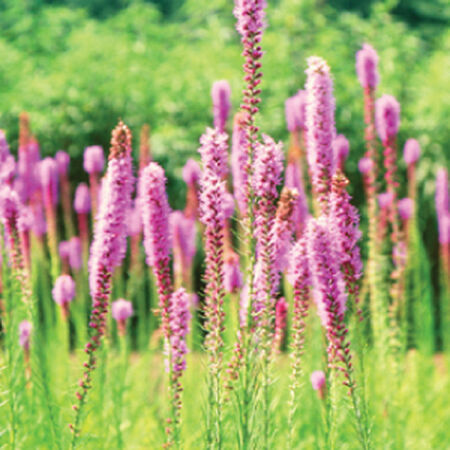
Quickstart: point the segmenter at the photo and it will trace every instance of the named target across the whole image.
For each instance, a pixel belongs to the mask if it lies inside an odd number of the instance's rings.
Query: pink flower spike
[[[226,124],[231,106],[230,95],[231,97],[231,89],[228,81],[224,80],[220,80],[213,83],[211,93],[213,104],[214,126],[216,128],[222,133],[225,129]]]
[[[420,156],[421,151],[419,142],[415,139],[410,138],[405,142],[403,154],[405,163],[409,166],[409,165],[414,164],[417,162]]]
[[[378,199],[379,207],[382,209],[389,209],[392,204],[394,197],[392,193],[390,192],[383,192],[385,193],[381,193],[378,195]]]
[[[113,304],[111,306],[112,315],[113,319],[117,321],[125,321],[133,315],[133,306],[131,302],[124,299],[119,299],[111,303]]]
[[[91,202],[89,188],[86,183],[80,183],[77,188],[75,192],[74,205],[74,210],[79,214],[89,214],[91,207]]]
[[[78,237],[72,237],[69,241],[68,251],[69,251],[68,255],[69,263],[71,269],[77,271],[81,269],[82,265],[82,250],[81,239]]]
[[[404,198],[400,200],[399,199],[397,206],[400,219],[404,221],[410,219],[413,213],[414,209],[414,201],[410,198]]]
[[[62,307],[73,300],[75,296],[75,283],[70,275],[60,275],[56,280],[52,292],[53,298],[56,303]]]
[[[102,172],[104,168],[105,162],[103,147],[95,145],[97,146],[90,146],[85,148],[84,155],[84,159],[83,166],[85,171],[89,174],[98,174]]]
[[[194,159],[190,158],[186,162],[183,168],[182,173],[183,179],[186,184],[190,186],[194,185],[195,187],[199,183],[201,175],[201,170],[199,164]]]
[[[318,391],[323,389],[326,383],[326,377],[324,372],[320,370],[319,371],[315,371],[311,374],[310,378],[312,386],[314,390]]]
[[[400,120],[400,105],[396,99],[393,96],[385,94],[375,102],[375,121],[378,134],[382,142],[385,143],[396,137],[398,131]]]
[[[59,150],[55,155],[55,160],[57,164],[58,174],[61,176],[67,175],[68,169],[70,162],[70,157],[68,153],[62,150]]]
[[[50,157],[45,157],[39,164],[39,170],[40,182],[43,193],[44,202],[47,208],[51,205],[56,205],[58,201],[58,166],[55,160]]]
[[[287,126],[288,131],[292,132],[301,130],[305,128],[306,114],[306,91],[302,90],[299,90],[298,93],[293,96],[288,98],[285,102],[285,111]]]
[[[32,323],[27,320],[23,320],[19,325],[19,342],[20,346],[24,348],[24,350],[28,351],[30,346],[30,340],[32,329]]]
[[[374,166],[373,160],[368,157],[364,157],[359,160],[358,164],[358,168],[361,174],[365,175],[369,174],[372,170]]]
[[[312,178],[313,191],[319,203],[322,212],[326,210],[327,206],[327,197],[331,188],[331,176],[335,165],[332,148],[332,142],[336,135],[334,114],[335,110],[335,103],[333,95],[333,84],[330,73],[330,70],[325,60],[321,58],[313,56],[308,59],[307,79],[306,84],[307,97],[306,118],[307,124],[307,156]]]
[[[363,88],[368,88],[375,89],[379,82],[378,65],[378,56],[375,50],[371,45],[367,44],[363,44],[362,50],[357,51],[356,56],[356,70],[359,82]]]
[[[349,142],[343,134],[338,134],[334,139],[332,143],[333,152],[335,164],[336,164],[337,168],[343,171],[345,162],[348,157],[349,153]]]
[[[240,271],[239,257],[236,253],[232,252],[225,256],[224,271],[224,286],[225,290],[229,293],[236,293],[242,288],[243,284],[243,276],[241,270]]]

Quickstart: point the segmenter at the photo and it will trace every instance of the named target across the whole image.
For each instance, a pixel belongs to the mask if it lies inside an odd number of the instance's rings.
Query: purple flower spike
[[[59,254],[61,259],[64,260],[68,260],[69,256],[69,245],[70,247],[69,241],[61,241],[59,244]]]
[[[307,221],[310,215],[309,213],[308,200],[305,192],[302,173],[302,169],[300,163],[297,161],[289,161],[286,168],[285,179],[285,187],[296,190],[297,196],[294,208],[292,219],[295,225],[297,238],[299,238],[302,234]]]
[[[27,320],[23,320],[19,325],[19,342],[20,346],[24,348],[24,350],[29,351],[31,333],[32,331],[32,323]]]
[[[306,112],[306,91],[300,89],[297,94],[289,98],[285,102],[285,111],[287,126],[288,131],[292,132],[301,130],[305,128]]]
[[[70,157],[68,153],[62,150],[59,150],[55,155],[55,160],[57,164],[58,174],[61,176],[67,175],[68,169],[70,162]]]
[[[80,183],[77,188],[75,192],[74,205],[74,210],[79,214],[89,214],[91,207],[91,202],[89,188],[86,183]]]
[[[410,198],[404,198],[400,200],[399,199],[397,206],[400,219],[404,221],[408,220],[412,217],[414,209],[414,201]]]
[[[247,170],[249,153],[248,148],[248,136],[245,126],[245,113],[236,113],[234,120],[231,155],[231,165],[233,184],[234,195],[241,215],[243,217],[247,215],[248,197],[248,175]]]
[[[216,128],[222,133],[225,129],[226,124],[231,106],[230,98],[231,94],[231,89],[227,80],[221,80],[213,83],[211,92],[213,104],[214,126]]]
[[[326,382],[326,377],[324,372],[320,370],[320,371],[313,371],[310,378],[313,389],[317,391],[322,389],[325,386]]]
[[[438,221],[439,233],[439,242],[442,244],[447,244],[450,242],[449,237],[449,227],[448,227],[450,215],[450,197],[448,173],[447,169],[441,168],[437,170],[436,181],[435,203]]]
[[[326,62],[322,58],[316,57],[310,57],[308,60],[307,79],[306,83],[307,99],[306,115],[307,127],[307,156],[312,178],[313,189],[319,203],[322,211],[326,211],[327,201],[327,197],[331,188],[331,179],[334,163],[332,143],[336,133],[334,117],[335,105],[333,94],[333,85],[330,74],[330,70]]]
[[[113,319],[117,321],[125,321],[133,315],[133,306],[131,302],[124,299],[119,299],[111,303],[113,304],[111,306],[112,315]]]
[[[363,48],[356,53],[356,70],[359,82],[363,88],[368,88],[375,89],[379,82],[378,65],[378,56],[374,48],[368,44],[363,44]]]
[[[82,250],[81,241],[79,237],[72,237],[69,242],[68,250],[69,252],[68,254],[69,264],[72,270],[80,270],[82,266]]]
[[[44,203],[47,205],[53,205],[57,204],[58,200],[58,167],[57,163],[54,159],[50,157],[45,157],[39,164],[39,169],[40,183],[43,191]]]
[[[259,33],[264,29],[265,25],[264,18],[265,20],[265,13],[264,9],[266,6],[266,0],[235,0],[235,6],[233,13],[237,20],[236,28],[243,39],[247,39],[250,35]]]
[[[400,105],[396,99],[393,96],[385,94],[375,102],[375,121],[378,134],[383,143],[387,142],[395,137],[398,131],[400,120]]]
[[[75,295],[75,283],[70,275],[60,275],[56,280],[52,291],[52,295],[55,302],[59,305],[63,307],[74,299]]]
[[[84,159],[83,166],[85,171],[89,174],[98,174],[102,172],[104,168],[105,163],[104,152],[102,146],[90,146],[85,148],[84,155]]]
[[[358,164],[358,168],[361,174],[366,175],[368,175],[372,170],[374,166],[373,160],[368,157],[364,157],[359,160]]]
[[[190,305],[189,296],[183,288],[180,288],[172,294],[171,301],[171,306],[169,312],[169,317],[171,333],[169,341],[171,349],[171,355],[173,367],[173,370],[178,378],[186,368],[186,364],[185,355],[187,354],[188,350],[186,343],[186,337],[189,331],[189,324],[191,316],[190,311]]]
[[[378,195],[378,199],[379,207],[382,209],[389,209],[392,204],[394,197],[392,193],[390,192],[383,192],[385,193],[381,193]]]
[[[420,156],[421,151],[419,142],[415,139],[410,138],[405,142],[403,155],[404,157],[405,163],[408,165],[415,164],[418,160]]]
[[[158,289],[159,300],[159,304],[162,311],[162,325],[165,338],[168,339],[170,334],[169,327],[169,312],[170,298],[172,291],[172,283],[170,273],[170,254],[171,246],[169,230],[169,222],[170,208],[165,187],[166,179],[163,168],[154,162],[151,162],[148,166],[143,169],[140,182],[141,207],[144,239],[144,246],[148,265],[153,267]]]
[[[195,186],[199,183],[201,175],[201,170],[199,164],[193,158],[188,159],[183,168],[182,173],[183,179],[186,184],[190,186]]]
[[[200,139],[200,145],[199,152],[202,158],[203,170],[213,173],[220,178],[224,178],[228,172],[227,160],[228,162],[227,143],[227,135],[215,129],[207,128],[206,132]]]
[[[340,170],[343,170],[345,162],[349,154],[349,143],[347,139],[343,134],[338,134],[334,139],[332,143],[333,153],[335,162],[337,166]]]

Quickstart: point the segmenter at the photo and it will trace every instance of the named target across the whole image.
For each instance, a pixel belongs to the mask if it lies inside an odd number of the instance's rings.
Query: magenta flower
[[[373,169],[374,165],[373,160],[367,157],[364,157],[359,160],[358,165],[358,170],[359,170],[361,174],[366,175],[370,173]]]
[[[182,173],[183,178],[184,182],[188,185],[193,185],[195,186],[199,184],[201,176],[201,170],[199,164],[194,159],[190,158],[186,162],[183,168]]]
[[[351,198],[345,189],[348,184],[348,179],[339,171],[333,176],[332,185],[332,189],[329,200],[330,206],[329,214],[330,226],[333,236],[334,244],[337,250],[347,290],[348,293],[354,296],[355,303],[358,308],[359,302],[359,288],[358,281],[361,277],[362,273],[362,264],[358,242],[361,237],[361,233],[359,229],[359,216],[357,208],[350,203]],[[362,312],[358,309],[358,315],[362,320]]]
[[[288,131],[292,132],[301,130],[305,128],[306,114],[306,91],[300,90],[293,96],[288,98],[285,102],[285,113]]]
[[[55,155],[55,160],[57,165],[57,169],[60,176],[63,175],[67,175],[68,169],[70,162],[70,157],[68,153],[62,150],[59,150]]]
[[[90,146],[85,148],[83,166],[85,171],[89,174],[99,174],[103,171],[105,163],[104,152],[102,147],[96,145],[94,146]]]
[[[59,253],[61,260],[65,260],[68,261],[69,255],[69,245],[70,247],[69,241],[61,241],[59,244]]]
[[[388,209],[392,205],[393,199],[393,194],[390,192],[383,192],[378,195],[378,202],[381,209]]]
[[[196,239],[197,231],[195,219],[187,216],[181,211],[173,211],[170,215],[169,222],[171,239],[173,248],[174,264],[174,268],[175,276],[184,282],[187,287],[188,285],[193,261],[196,251]]]
[[[227,80],[221,80],[213,83],[211,93],[213,105],[214,127],[218,129],[221,132],[225,131],[226,124],[231,106],[230,95],[231,97],[231,89]]]
[[[344,170],[344,165],[347,158],[349,154],[349,143],[347,139],[343,134],[338,134],[334,139],[332,143],[333,157],[335,162],[335,166],[342,171]]]
[[[37,141],[29,139],[25,145],[21,145],[19,142],[17,169],[21,188],[20,194],[22,202],[27,203],[39,188],[40,184],[39,179],[39,175],[38,164],[40,160],[40,150]]]
[[[320,370],[320,371],[313,371],[310,378],[313,389],[317,391],[321,390],[326,384],[326,377],[324,372]]]
[[[207,128],[206,132],[200,139],[200,146],[199,150],[202,160],[203,170],[211,173],[215,176],[222,178],[226,176],[228,172],[228,168],[227,163],[228,159],[227,146],[227,135],[215,129]]]
[[[238,32],[242,37],[243,41],[249,39],[250,37],[257,38],[261,36],[262,31],[265,27],[265,13],[264,9],[266,6],[266,0],[236,0],[233,13],[237,20],[236,28]]]
[[[415,139],[410,138],[405,142],[403,155],[404,157],[405,162],[408,166],[417,162],[420,156],[421,151],[419,142]]]
[[[287,324],[288,305],[283,296],[276,302],[275,309],[275,330],[273,344],[273,351],[278,352],[280,351],[284,341]]]
[[[224,277],[223,282],[225,291],[229,293],[236,293],[242,288],[243,284],[243,278],[242,273],[240,267],[239,256],[234,252],[231,251],[226,254],[223,269]]]
[[[378,202],[380,210],[379,215],[377,235],[380,242],[384,239],[387,231],[387,227],[389,216],[392,206],[394,200],[394,196],[392,192],[383,192],[378,195]]]
[[[308,63],[306,87],[307,95],[306,117],[307,133],[307,157],[311,173],[313,189],[315,195],[319,203],[321,211],[326,211],[327,205],[327,198],[331,188],[331,178],[334,165],[334,160],[332,147],[332,143],[336,135],[334,118],[335,104],[333,93],[333,85],[330,74],[330,70],[326,62],[322,59],[318,57],[309,57]]]
[[[26,351],[28,351],[30,346],[30,341],[32,329],[32,323],[27,320],[23,320],[23,321],[19,323],[19,343],[22,348]]]
[[[75,297],[75,283],[70,275],[61,275],[55,280],[54,286],[52,290],[52,294],[54,301],[64,309]]]
[[[172,292],[172,283],[170,273],[170,252],[171,248],[169,222],[170,208],[165,187],[166,179],[163,168],[154,162],[151,162],[147,167],[143,169],[140,182],[141,206],[144,240],[144,244],[147,260],[147,264],[153,268],[158,289],[159,299],[159,303],[162,315],[162,324],[164,335],[168,340],[170,334],[169,329],[169,315],[170,296]]]
[[[368,88],[375,89],[379,83],[378,64],[378,56],[376,52],[373,47],[368,44],[363,44],[363,48],[356,53],[356,70],[359,82],[363,88]]]
[[[245,126],[245,113],[240,112],[235,115],[234,122],[232,139],[231,160],[231,167],[233,183],[234,196],[236,200],[241,216],[245,217],[247,213],[249,193],[248,192],[248,161],[249,155],[248,144],[249,146],[247,132]]]
[[[137,236],[141,234],[142,228],[142,215],[139,206],[139,202],[135,200],[134,205],[130,210],[128,215],[129,219],[127,226],[127,236]]]
[[[89,214],[91,207],[91,203],[89,189],[86,183],[80,183],[77,188],[75,192],[74,205],[74,210],[79,214]]]
[[[58,200],[58,166],[55,160],[50,157],[45,157],[39,164],[39,170],[40,182],[43,194],[44,203],[46,207],[52,207],[57,204]]]
[[[439,240],[441,244],[449,244],[448,218],[450,217],[450,194],[448,176],[448,171],[443,168],[439,168],[436,177],[436,184],[435,203],[438,220],[439,234]]]
[[[405,221],[409,220],[412,217],[414,209],[414,201],[410,198],[404,198],[400,200],[399,200],[397,205],[398,209],[399,216],[401,220]]]
[[[8,145],[4,131],[0,129],[0,183],[5,184],[11,185],[16,171],[16,163],[14,157],[10,153],[9,145]]]
[[[120,265],[125,255],[126,249],[126,230],[127,213],[131,205],[131,198],[134,182],[131,157],[131,132],[121,120],[112,133],[111,145],[107,170],[104,183],[103,193],[95,226],[94,235],[89,263],[89,280],[92,299],[92,308],[89,325],[91,330],[91,337],[85,348],[88,357],[82,379],[80,381],[81,392],[77,392],[78,405],[74,407],[76,411],[75,425],[70,426],[74,434],[73,440],[76,440],[79,432],[79,420],[80,408],[84,405],[86,396],[91,386],[91,373],[96,365],[95,351],[100,347],[102,337],[105,333],[109,296],[111,289],[112,275],[114,268]]]
[[[69,240],[68,251],[68,259],[71,269],[77,271],[81,269],[82,265],[82,250],[81,241],[79,237],[73,237]]]
[[[382,142],[384,143],[396,137],[398,131],[400,120],[400,105],[393,96],[385,94],[375,102],[375,121],[378,134]]]
[[[125,336],[126,332],[126,322],[133,314],[133,306],[131,302],[124,299],[119,299],[111,303],[111,307],[112,315],[113,319],[117,321],[118,330],[119,336]]]

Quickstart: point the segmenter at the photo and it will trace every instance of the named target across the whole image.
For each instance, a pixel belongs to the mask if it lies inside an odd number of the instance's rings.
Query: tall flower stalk
[[[204,345],[208,355],[208,382],[207,434],[208,446],[214,448],[222,448],[222,412],[223,402],[221,384],[223,349],[224,313],[223,307],[224,291],[223,276],[224,253],[225,199],[226,193],[224,177],[227,172],[227,135],[215,129],[207,129],[206,133],[200,139],[201,146],[199,150],[202,160],[203,171],[201,179],[200,208],[200,219],[205,227],[204,234],[205,262],[205,304],[204,308],[206,337]]]
[[[334,118],[335,104],[333,93],[333,85],[329,68],[325,60],[316,56],[308,58],[308,63],[306,87],[307,96],[306,115],[307,137],[307,157],[312,179],[312,186],[316,209],[316,214],[326,213],[328,206],[328,196],[331,190],[331,178],[333,173],[334,163],[332,144],[336,134]]]
[[[365,449],[369,447],[367,427],[357,392],[349,340],[347,335],[348,331],[344,319],[344,315],[346,307],[346,296],[339,266],[340,259],[333,241],[334,237],[330,229],[330,219],[325,217],[309,221],[307,235],[307,247],[310,264],[312,280],[315,291],[315,299],[321,320],[326,332],[328,343],[327,354],[330,369],[341,372],[344,378],[344,384],[347,388],[352,402],[352,408],[355,415],[358,434],[361,446]]]
[[[94,236],[89,264],[90,276],[89,280],[92,299],[92,308],[89,325],[91,337],[85,347],[87,360],[84,364],[84,370],[83,375],[79,382],[80,389],[76,393],[77,402],[73,407],[75,414],[74,422],[70,425],[73,435],[71,449],[76,447],[81,425],[81,414],[87,399],[87,394],[92,385],[92,373],[95,369],[97,364],[97,351],[100,347],[106,330],[106,318],[114,268],[120,265],[125,255],[127,230],[126,226],[127,212],[131,204],[131,198],[134,182],[132,171],[131,152],[131,132],[123,122],[119,122],[112,134],[108,166],[97,220],[94,231]]]

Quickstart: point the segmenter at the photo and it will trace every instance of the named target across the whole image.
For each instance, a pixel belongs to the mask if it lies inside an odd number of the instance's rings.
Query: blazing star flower
[[[58,164],[54,159],[50,157],[45,157],[39,164],[39,169],[40,181],[43,192],[44,204],[53,206],[58,202]]]
[[[126,322],[133,314],[133,306],[131,302],[124,299],[118,299],[112,303],[111,307],[112,315],[113,319],[117,321],[119,335],[124,336],[126,332]]]
[[[216,128],[221,132],[225,131],[225,127],[228,117],[231,106],[230,98],[231,94],[231,90],[228,81],[224,80],[220,80],[213,83],[211,93],[213,104],[214,126]]]
[[[327,207],[327,197],[331,188],[331,178],[334,166],[334,159],[333,155],[332,144],[336,134],[334,118],[335,104],[333,93],[333,85],[330,74],[330,70],[326,62],[322,59],[318,57],[309,57],[308,63],[306,87],[307,95],[306,117],[307,133],[307,156],[312,178],[313,190],[321,208],[321,211],[325,211]]]
[[[186,161],[182,171],[183,180],[188,186],[193,185],[198,185],[201,177],[201,170],[199,164],[193,159],[191,158]]]
[[[421,151],[419,142],[415,139],[410,138],[405,142],[403,155],[404,157],[405,162],[408,166],[417,162],[420,156]]]
[[[376,101],[375,108],[375,121],[378,134],[382,142],[386,142],[395,137],[397,134],[400,122],[400,105],[394,97],[390,95],[384,95]]]
[[[224,288],[226,292],[231,293],[235,293],[239,291],[243,285],[243,278],[241,270],[240,271],[239,256],[234,252],[231,251],[226,254],[223,268],[224,278]]]
[[[159,304],[162,311],[163,329],[164,335],[167,340],[170,334],[169,329],[169,312],[170,298],[172,291],[172,283],[170,275],[170,256],[171,246],[169,228],[169,222],[170,208],[165,187],[166,179],[163,168],[154,162],[151,162],[142,172],[140,183],[141,206],[144,240],[144,246],[147,259],[147,264],[152,267],[155,274],[159,297]]]
[[[343,134],[338,134],[334,139],[332,143],[333,152],[333,156],[335,163],[336,167],[342,171],[344,170],[344,165],[347,158],[349,154],[349,143],[347,139]]]
[[[292,219],[295,227],[297,237],[299,238],[303,232],[304,228],[309,217],[308,199],[305,193],[302,172],[300,164],[298,161],[289,161],[286,168],[285,179],[285,187],[296,191],[297,193]]]
[[[53,298],[55,302],[59,305],[63,307],[74,299],[75,295],[75,283],[70,275],[60,275],[56,280],[52,292]]]
[[[408,198],[402,198],[404,199],[399,200],[397,205],[398,209],[399,216],[401,220],[405,221],[410,219],[413,213],[414,209],[414,202],[412,199]]]
[[[24,348],[24,350],[28,351],[30,346],[30,340],[32,329],[32,323],[27,320],[23,320],[19,325],[19,343],[22,348]]]
[[[364,157],[360,159],[358,163],[358,170],[359,170],[361,174],[365,175],[369,173],[373,169],[374,165],[373,161],[369,158],[368,157]]]
[[[313,371],[310,377],[311,383],[314,390],[318,391],[319,397],[323,400],[326,386],[326,377],[324,372],[320,370],[320,371]]]
[[[80,270],[82,266],[82,250],[81,241],[79,237],[72,237],[69,241],[68,252],[68,256],[69,264],[72,270]]]
[[[62,150],[59,150],[55,155],[55,160],[56,162],[59,175],[67,175],[68,168],[70,163],[70,157],[68,153]]]
[[[356,70],[359,82],[363,88],[370,88],[375,89],[379,82],[378,65],[378,56],[376,52],[373,47],[368,44],[364,44],[361,50],[356,53]]]
[[[305,128],[306,114],[306,91],[300,90],[293,96],[288,98],[285,102],[285,113],[287,125],[287,129],[291,132],[298,131]]]
[[[91,207],[91,202],[90,198],[89,189],[86,183],[80,183],[77,188],[75,192],[74,205],[74,210],[79,214],[89,214]]]
[[[98,174],[102,172],[104,168],[105,162],[103,147],[95,145],[97,146],[90,146],[85,148],[84,155],[84,160],[83,165],[84,169],[89,175],[94,173]]]

